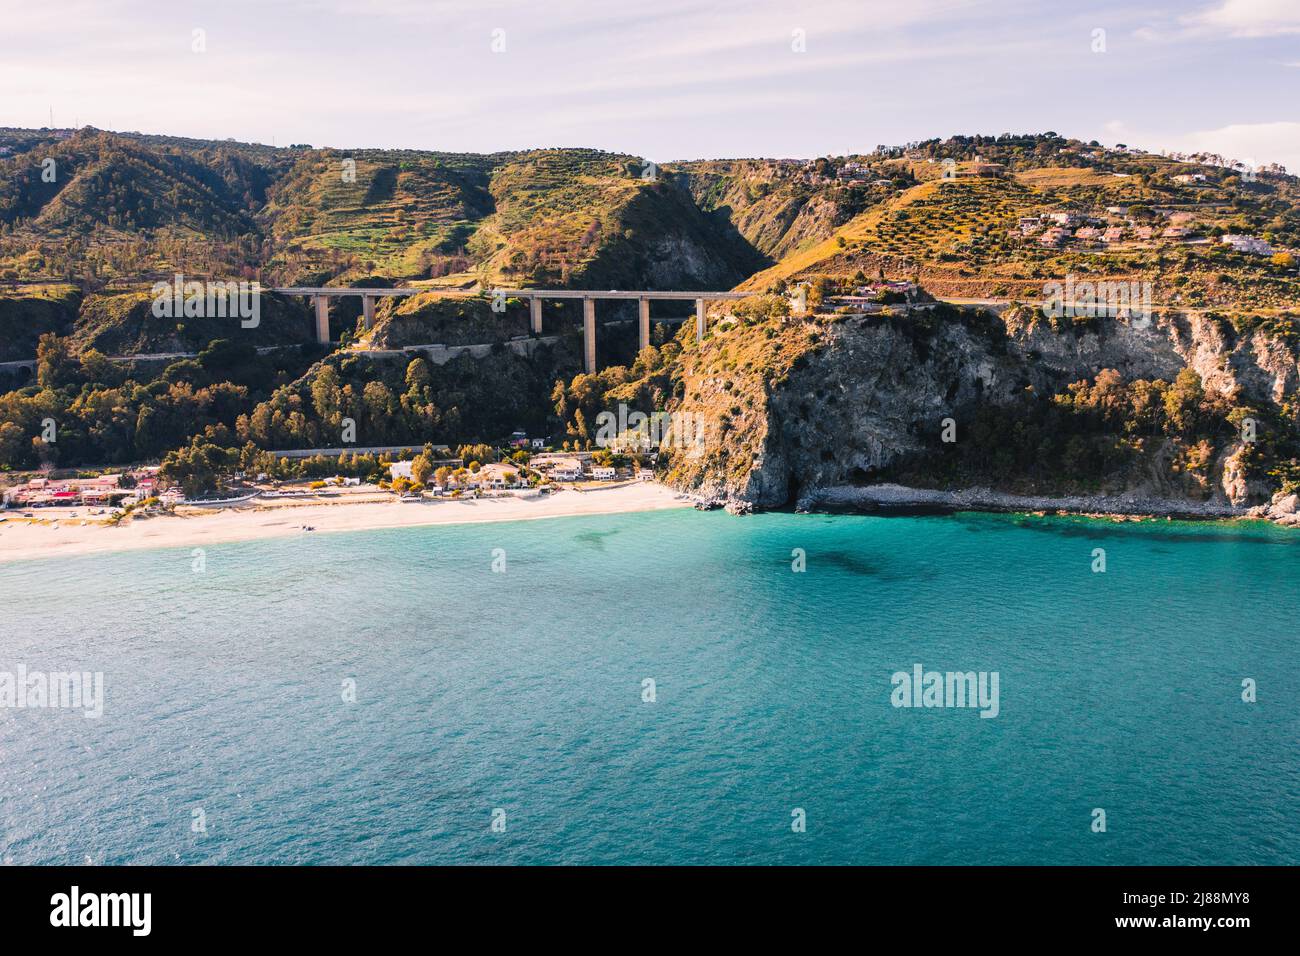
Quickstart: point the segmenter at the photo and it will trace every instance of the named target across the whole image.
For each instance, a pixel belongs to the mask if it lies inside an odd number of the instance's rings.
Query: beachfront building
[[[404,478],[411,481],[413,476],[412,470],[413,466],[413,460],[390,462],[389,467],[390,480],[395,480],[399,478]]]
[[[522,483],[521,472],[518,467],[501,463],[489,463],[481,467],[479,471],[472,476],[471,483],[483,488],[501,489],[519,487]]]
[[[6,489],[3,496],[4,507],[91,506],[109,506],[128,500],[139,500],[144,490],[152,491],[153,477],[140,479],[140,483],[148,482],[147,486],[131,488],[122,484],[123,474],[111,474],[88,478],[75,478],[63,479],[35,478],[25,483]]]
[[[591,470],[591,477],[595,480],[614,480],[616,477],[616,470],[614,467],[600,466],[594,466]]]
[[[552,479],[558,481],[574,481],[581,480],[584,476],[584,472],[582,462],[575,458],[560,458],[550,463],[549,474]]]

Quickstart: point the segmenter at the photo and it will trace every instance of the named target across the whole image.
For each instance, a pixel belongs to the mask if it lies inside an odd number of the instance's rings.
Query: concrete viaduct
[[[637,300],[639,308],[639,333],[640,349],[650,345],[650,319],[649,306],[651,300],[695,301],[697,340],[702,340],[706,329],[706,304],[710,301],[742,299],[752,294],[743,292],[546,290],[536,289],[492,289],[487,295],[529,300],[532,333],[540,334],[542,330],[542,301],[548,299],[580,299],[583,304],[583,327],[585,367],[590,374],[597,371],[595,303],[597,299]],[[330,298],[345,296],[361,296],[364,327],[368,330],[374,325],[375,300],[379,297],[408,296],[432,292],[454,298],[467,298],[466,293],[458,291],[442,291],[413,287],[393,288],[287,287],[267,290],[281,294],[310,297],[314,301],[316,339],[322,343],[329,343],[328,307]]]

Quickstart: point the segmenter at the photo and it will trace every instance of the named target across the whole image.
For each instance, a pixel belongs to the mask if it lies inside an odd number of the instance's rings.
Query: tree
[[[314,406],[319,417],[327,424],[335,425],[335,417],[338,413],[340,401],[340,392],[338,374],[331,365],[325,365],[314,378],[311,384],[311,392]]]
[[[228,468],[231,456],[226,450],[210,443],[205,443],[196,437],[188,448],[183,448],[170,452],[163,460],[159,473],[162,478],[177,482],[188,496],[216,489],[219,474]]]
[[[407,394],[411,396],[413,400],[425,401],[425,391],[431,384],[432,378],[427,361],[423,358],[416,357],[409,362],[405,375],[405,382]]]
[[[72,356],[68,338],[61,338],[53,333],[44,333],[39,338],[37,350],[37,383],[43,388],[57,388],[72,381],[80,364]]]
[[[1173,384],[1164,396],[1165,413],[1173,430],[1184,433],[1192,431],[1199,417],[1201,403],[1204,397],[1204,393],[1200,376],[1194,369],[1184,368],[1178,374]]]
[[[22,428],[14,422],[0,423],[0,468],[16,468],[20,466],[22,456],[28,447]]]
[[[416,483],[422,486],[427,484],[430,475],[434,469],[429,459],[423,454],[416,456],[412,463],[412,480]]]

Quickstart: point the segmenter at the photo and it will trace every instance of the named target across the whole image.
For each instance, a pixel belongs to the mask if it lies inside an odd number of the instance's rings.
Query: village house
[[[1061,226],[1066,227],[1073,227],[1079,225],[1080,219],[1078,214],[1067,212],[1055,212],[1048,214],[1047,218]]]
[[[1054,227],[1046,230],[1039,239],[1039,243],[1046,247],[1059,247],[1064,245],[1070,234],[1069,230],[1058,227]]]
[[[956,175],[960,177],[993,177],[1001,175],[1005,170],[1005,166],[999,163],[977,160],[958,169]]]
[[[594,480],[614,480],[616,476],[616,468],[607,466],[594,466],[591,470],[591,475]]]
[[[1102,234],[1102,240],[1107,243],[1117,242],[1122,241],[1124,234],[1124,229],[1120,226],[1113,226],[1104,230]]]
[[[399,478],[412,479],[412,474],[413,460],[394,462],[389,464],[389,470],[390,480],[395,480]]]
[[[1266,241],[1260,238],[1236,234],[1228,234],[1220,237],[1221,244],[1228,245],[1235,251],[1259,255],[1272,255],[1274,251],[1271,245]]]
[[[1182,184],[1190,184],[1198,182],[1203,182],[1207,180],[1207,176],[1198,172],[1193,174],[1181,174],[1173,177],[1173,181]]]

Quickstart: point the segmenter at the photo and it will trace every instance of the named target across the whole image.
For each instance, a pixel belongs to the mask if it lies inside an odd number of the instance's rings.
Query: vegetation
[[[1046,282],[1065,277],[1151,283],[1157,307],[1208,316],[1229,344],[1252,334],[1288,362],[1299,347],[1300,182],[1278,169],[1246,170],[1222,157],[1162,157],[1044,134],[930,140],[846,158],[682,162],[655,169],[638,157],[585,149],[545,149],[484,155],[418,151],[288,148],[85,130],[0,130],[0,362],[19,363],[0,370],[0,470],[161,461],[165,478],[197,493],[231,470],[255,470],[279,477],[384,477],[381,458],[353,455],[281,460],[275,449],[495,443],[515,429],[561,436],[570,447],[591,447],[598,413],[625,403],[632,410],[700,409],[724,439],[691,465],[665,455],[671,475],[706,468],[740,480],[753,469],[772,419],[772,397],[827,345],[855,310],[831,300],[882,279],[909,279],[944,297],[1038,299]],[[1155,463],[1187,494],[1199,495],[1246,416],[1258,421],[1262,438],[1240,454],[1244,471],[1282,488],[1298,484],[1294,390],[1258,408],[1189,379],[1127,381],[1108,368],[1057,393],[976,408],[970,429],[999,442],[969,442],[895,466],[898,476],[958,481],[1039,481],[1064,473],[1100,485]],[[737,284],[754,295],[718,311],[703,347],[688,326],[634,355],[635,331],[601,330],[602,371],[581,375],[574,306],[547,305],[547,340],[518,355],[508,340],[532,335],[522,301],[495,312],[481,292],[495,286],[731,288]],[[357,301],[336,301],[331,322],[345,348],[316,346],[304,303],[265,294],[258,325],[154,316],[150,286],[176,274],[265,284],[420,285],[465,296],[384,299],[372,331],[361,327]],[[1043,244],[1017,227],[1053,212],[1156,230],[1140,241]],[[992,336],[1001,323],[943,309],[879,317],[901,329],[919,352],[944,324],[975,324]],[[1271,242],[1272,255],[1236,251],[1218,240],[1231,233]],[[491,344],[486,358],[425,353],[433,345]],[[438,479],[434,455],[420,453],[414,486]],[[1052,320],[1056,331],[1095,332],[1095,320]],[[792,314],[788,293],[802,285],[811,314]],[[490,446],[462,454],[467,463],[493,460]],[[884,291],[876,299],[895,304],[907,295]],[[1176,221],[1188,235],[1162,235]]]

